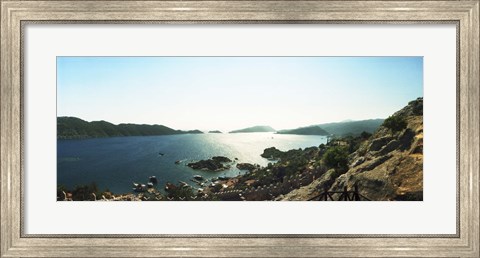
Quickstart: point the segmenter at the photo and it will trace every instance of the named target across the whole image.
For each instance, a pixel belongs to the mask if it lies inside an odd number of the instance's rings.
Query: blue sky
[[[57,116],[74,116],[88,121],[103,120],[116,124],[123,123],[161,124],[177,129],[221,130],[225,131],[257,125],[269,125],[277,129],[285,129],[335,121],[385,118],[403,107],[411,100],[423,96],[423,57],[418,57],[57,57]]]

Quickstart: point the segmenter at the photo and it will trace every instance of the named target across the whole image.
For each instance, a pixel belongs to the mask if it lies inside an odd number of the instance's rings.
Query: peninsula
[[[275,132],[276,130],[269,126],[252,126],[254,127],[250,127],[242,129],[231,131],[228,133],[245,133],[262,132]]]

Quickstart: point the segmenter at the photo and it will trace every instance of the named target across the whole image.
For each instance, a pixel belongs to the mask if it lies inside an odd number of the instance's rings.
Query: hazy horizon
[[[218,130],[225,132],[260,125],[268,125],[277,130],[350,120],[361,120],[385,118],[402,108],[410,101],[423,96],[423,57],[418,57],[57,57],[57,116],[72,116],[88,121],[104,120],[113,123],[157,124],[180,130],[198,129],[204,131]]]
[[[201,129],[193,127],[192,128],[182,129],[170,127],[169,125],[161,124],[152,124],[140,123],[138,124],[155,125],[160,125],[168,127],[172,128],[171,129],[188,131],[189,130],[197,130],[197,129],[204,132],[215,131],[220,131],[223,133],[228,133],[228,132],[247,128],[259,126],[268,126],[270,125],[264,124],[252,125],[245,127],[241,128],[237,128],[226,131],[215,129]],[[323,124],[340,123],[353,122],[371,120],[384,119],[386,118],[372,118],[370,119],[354,120],[348,119],[340,121],[335,121],[322,123],[305,125],[300,126],[293,128],[275,128],[271,126],[276,131],[301,128],[302,127],[306,127]],[[88,122],[93,122],[100,121],[111,122],[103,119],[99,120],[87,120],[83,119],[80,117],[75,117],[78,118]],[[136,124],[138,123],[133,123],[126,121],[127,122],[115,123],[111,123],[115,125],[124,124]],[[73,117],[75,116],[56,116],[59,117]]]

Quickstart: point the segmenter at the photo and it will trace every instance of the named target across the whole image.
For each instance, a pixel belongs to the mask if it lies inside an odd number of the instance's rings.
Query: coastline
[[[264,166],[242,163],[249,171],[241,175],[192,181],[199,186],[192,186],[184,181],[174,182],[166,182],[167,189],[164,195],[159,189],[145,189],[132,198],[129,193],[117,195],[111,193],[105,193],[113,198],[127,196],[135,200],[228,200],[232,201],[251,200],[309,200],[329,191],[333,193],[330,199],[341,198],[342,189],[346,194],[350,188],[358,191],[357,195],[369,200],[423,200],[423,99],[417,99],[387,119],[374,134],[364,132],[357,136],[334,138],[325,144],[301,149],[291,149],[287,151],[281,151],[274,147],[264,149],[261,158],[269,160],[278,160],[278,162],[271,162]],[[187,164],[196,171],[228,169],[238,160],[234,157],[210,156],[210,158]],[[107,196],[101,199],[108,200]]]

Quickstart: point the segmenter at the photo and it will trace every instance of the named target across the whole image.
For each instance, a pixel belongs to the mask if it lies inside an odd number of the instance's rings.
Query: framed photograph
[[[1,257],[444,257],[479,257],[480,88],[479,83],[479,1],[37,1],[1,1],[1,125],[0,129],[1,181]]]

